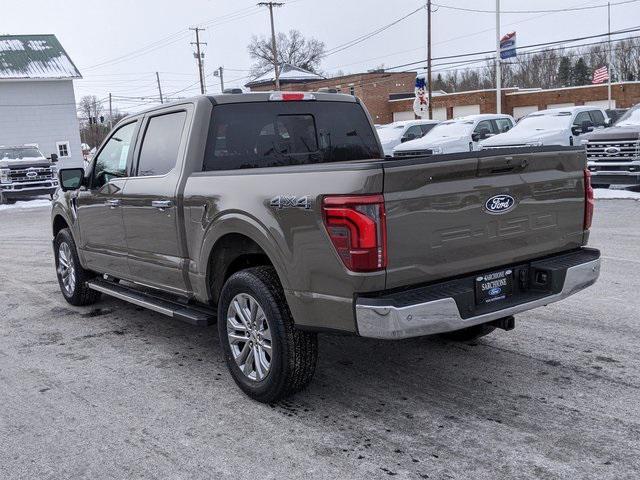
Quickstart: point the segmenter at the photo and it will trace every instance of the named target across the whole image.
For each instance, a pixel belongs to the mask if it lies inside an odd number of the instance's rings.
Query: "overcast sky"
[[[119,96],[140,97],[157,96],[155,72],[159,70],[164,94],[182,96],[199,93],[190,26],[200,25],[206,28],[201,40],[207,42],[205,68],[209,93],[219,91],[219,82],[211,73],[220,65],[225,66],[225,87],[238,86],[246,83],[250,61],[246,48],[252,34],[265,35],[269,33],[268,11],[250,0],[63,0],[27,0],[1,2],[0,32],[8,34],[52,33],[56,35],[85,78],[75,82],[77,99],[84,95],[94,94],[103,99],[109,92]],[[320,39],[330,49],[368,33],[409,13],[425,3],[417,0],[283,0],[286,5],[276,10],[276,31],[299,29],[304,35]],[[422,10],[369,40],[325,58],[320,68],[329,75],[339,70],[349,73],[364,71],[382,64],[389,67],[423,59],[426,55],[426,10]],[[606,8],[577,12],[543,13],[503,13],[501,33],[517,30],[519,44],[524,45],[602,33],[607,29]],[[495,44],[495,15],[488,13],[473,13],[434,6],[433,21],[433,56],[437,57],[493,49]],[[538,10],[603,5],[607,1],[502,0],[501,10]],[[612,31],[640,25],[640,2],[612,6]],[[478,9],[495,10],[495,0],[432,0],[437,4]],[[133,109],[141,101],[119,99],[118,104],[124,110]]]

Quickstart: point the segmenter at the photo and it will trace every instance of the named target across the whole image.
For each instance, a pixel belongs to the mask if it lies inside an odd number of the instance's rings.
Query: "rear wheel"
[[[61,230],[56,236],[54,242],[55,263],[57,276],[61,291],[68,303],[78,306],[89,305],[95,303],[100,297],[100,293],[87,287],[85,282],[96,275],[91,272],[82,268],[78,257],[75,242],[68,228]]]
[[[255,267],[235,273],[227,281],[222,290],[218,307],[218,328],[220,341],[230,373],[237,384],[245,393],[255,400],[266,403],[273,402],[303,389],[312,379],[317,360],[317,335],[296,329],[275,270],[271,267]]]
[[[450,340],[457,341],[470,341],[487,335],[493,332],[496,327],[492,325],[486,324],[482,324],[443,334],[444,337]]]

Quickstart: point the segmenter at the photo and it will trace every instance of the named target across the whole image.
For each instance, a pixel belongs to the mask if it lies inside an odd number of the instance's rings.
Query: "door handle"
[[[173,206],[173,205],[172,201],[168,200],[155,200],[153,201],[152,202],[152,207],[154,207],[162,211]]]
[[[121,202],[120,200],[114,199],[110,199],[112,200],[107,200],[104,204],[108,206],[112,209],[120,206]]]

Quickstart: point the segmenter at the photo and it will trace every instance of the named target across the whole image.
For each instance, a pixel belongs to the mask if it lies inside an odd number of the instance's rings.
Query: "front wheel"
[[[296,329],[281,286],[275,271],[272,267],[255,267],[235,273],[227,281],[223,287],[218,305],[218,328],[221,345],[229,371],[237,385],[250,397],[261,402],[270,403],[301,390],[309,383],[315,370],[318,350],[316,334]]]
[[[61,230],[56,236],[54,242],[55,263],[57,276],[61,291],[67,302],[76,306],[81,306],[93,304],[100,298],[100,293],[87,287],[86,282],[95,274],[82,268],[77,254],[76,245],[69,229],[66,228]]]

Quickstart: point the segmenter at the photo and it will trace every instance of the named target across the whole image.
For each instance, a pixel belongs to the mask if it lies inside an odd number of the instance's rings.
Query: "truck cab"
[[[36,145],[22,145],[18,146],[0,146],[0,204],[13,203],[16,199],[46,194],[51,196],[58,189],[57,169],[55,164],[57,160],[57,154],[52,154],[50,158],[46,158]]]
[[[511,115],[493,114],[480,114],[467,116],[445,121],[435,127],[423,137],[419,139],[402,143],[393,150],[393,156],[398,157],[422,155],[461,153],[479,150],[480,141],[509,131],[515,123]]]

